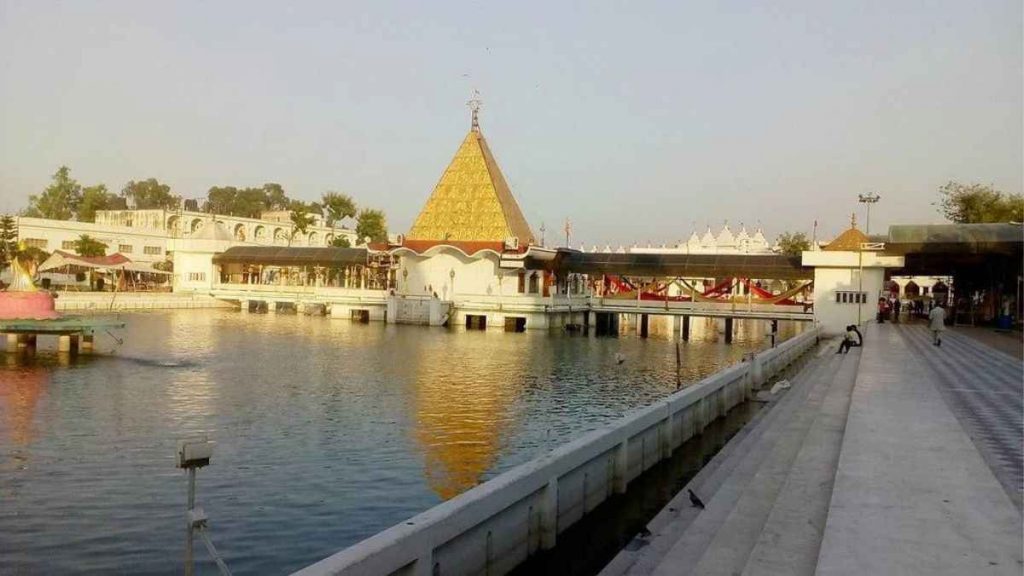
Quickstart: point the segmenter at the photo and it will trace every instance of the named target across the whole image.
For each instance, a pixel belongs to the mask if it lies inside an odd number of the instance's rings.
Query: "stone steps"
[[[776,574],[805,575],[809,576],[814,574],[828,514],[835,477],[860,357],[859,352],[844,360],[796,457],[743,571],[744,576],[767,576]]]
[[[728,492],[717,491],[707,510],[722,509],[704,520],[703,513],[653,574],[735,575],[743,571],[796,459],[828,393],[834,375],[840,364],[850,356],[834,356],[818,359],[818,366],[801,385],[806,388],[806,396],[787,419],[775,421],[773,428],[764,432],[764,441],[759,450],[765,452],[753,466],[741,467],[728,479],[741,491],[734,495]],[[753,462],[755,453],[747,456]],[[714,516],[723,516],[721,520]]]
[[[806,417],[798,418],[809,400],[818,406],[824,398],[823,383],[830,381],[844,357],[835,357],[836,343],[827,346],[792,379],[792,388],[767,407],[708,464],[690,482],[648,525],[651,536],[637,538],[602,571],[603,576],[630,575],[658,573],[686,574],[692,572],[724,526],[728,524],[730,517],[784,436],[800,435],[799,430],[792,429],[791,423],[798,420],[805,434],[811,423]],[[687,489],[692,489],[706,502],[707,508],[702,511],[690,506]],[[762,514],[767,517],[771,503]],[[794,450],[790,439],[788,450]],[[753,549],[755,539],[747,547]],[[736,571],[743,568],[742,562]]]

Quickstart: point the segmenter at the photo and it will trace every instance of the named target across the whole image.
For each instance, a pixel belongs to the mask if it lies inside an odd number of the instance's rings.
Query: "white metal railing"
[[[702,430],[705,426],[745,399],[756,387],[818,342],[817,327],[743,362],[718,372],[650,406],[635,411],[604,428],[589,433],[542,456],[521,465],[416,516],[295,573],[304,576],[335,575],[367,575],[459,573],[505,574],[537,551],[554,547],[560,534],[613,494],[625,492],[630,482]]]

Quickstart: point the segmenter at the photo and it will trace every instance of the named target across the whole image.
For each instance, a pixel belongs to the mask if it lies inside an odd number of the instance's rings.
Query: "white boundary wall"
[[[177,309],[232,308],[231,304],[203,294],[156,292],[70,292],[57,292],[55,306],[56,310],[70,312],[99,312],[139,310]]]
[[[776,347],[758,354],[751,361],[734,365],[676,393],[655,404],[636,411],[611,424],[519,466],[456,497],[295,573],[304,576],[337,575],[354,576],[464,574],[504,575],[539,550],[553,548],[559,535],[613,494],[626,492],[629,482],[665,458],[716,419],[747,398],[754,389],[817,343],[818,328],[812,328]]]

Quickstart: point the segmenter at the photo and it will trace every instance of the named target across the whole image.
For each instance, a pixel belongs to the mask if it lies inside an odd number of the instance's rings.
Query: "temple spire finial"
[[[483,101],[480,98],[480,94],[478,90],[474,90],[473,98],[466,102],[471,111],[471,129],[474,131],[479,131],[478,113]]]

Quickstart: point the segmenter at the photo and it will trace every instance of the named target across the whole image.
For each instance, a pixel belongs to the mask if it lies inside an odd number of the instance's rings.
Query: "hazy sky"
[[[393,232],[406,232],[470,126],[466,103],[475,87],[482,92],[481,125],[535,234],[544,221],[551,239],[570,216],[576,243],[675,242],[697,227],[762,223],[770,237],[785,229],[808,231],[817,218],[820,238],[845,228],[860,192],[876,191],[884,197],[871,214],[873,231],[893,223],[941,221],[932,206],[938,186],[951,179],[992,184],[1009,193],[1022,190],[1022,8],[1020,0],[900,2],[403,2],[59,2],[0,0],[0,212],[20,209],[62,163],[84,184],[104,183],[114,191],[131,179],[157,177],[185,197],[201,197],[213,185],[247,186],[279,181],[291,196],[311,200],[330,188],[347,192],[361,204],[385,209]]]

